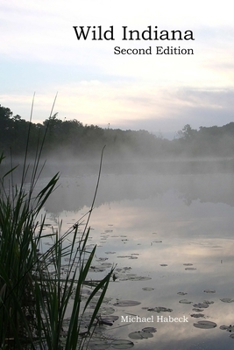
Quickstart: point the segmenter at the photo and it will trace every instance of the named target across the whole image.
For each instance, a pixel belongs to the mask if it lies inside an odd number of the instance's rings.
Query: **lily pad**
[[[196,312],[202,312],[203,310],[204,309],[196,308],[191,309]]]
[[[90,349],[95,350],[102,350],[109,349],[110,347],[110,341],[102,339],[91,339],[90,344],[89,342],[90,348]]]
[[[186,304],[190,304],[193,302],[186,300],[188,299],[183,299],[179,301],[179,303]]]
[[[105,261],[109,259],[107,257],[103,258],[101,257],[96,260],[98,261]]]
[[[217,291],[208,289],[203,291],[206,293],[217,293],[215,292]]]
[[[128,280],[133,281],[141,281],[150,280],[151,278],[152,277],[144,276],[139,276],[132,274],[126,274],[128,275],[123,275],[119,276],[119,280],[124,281]]]
[[[199,303],[192,305],[196,308],[203,309],[205,308],[208,308],[211,303],[214,303],[212,302],[204,301],[203,303]]]
[[[219,300],[223,301],[221,302],[229,303],[234,302],[234,299],[228,298],[223,298]]]
[[[153,333],[157,332],[156,328],[154,327],[146,327],[142,329],[142,331],[147,332]]]
[[[101,272],[105,271],[105,267],[101,266],[91,266],[90,269],[90,271],[95,272]]]
[[[228,328],[229,327],[225,325],[221,325],[219,328],[222,330],[227,330]]]
[[[148,308],[148,311],[151,311],[159,313],[162,312],[172,312],[173,310],[169,308],[163,307],[156,307],[152,308]]]
[[[130,280],[135,281],[140,281],[151,280],[151,277],[145,276],[138,276],[134,277],[131,277]]]
[[[113,264],[109,263],[101,263],[101,266],[107,268],[112,267]]]
[[[187,293],[185,292],[179,292],[176,294],[181,295],[187,295]]]
[[[100,317],[99,322],[99,324],[108,325],[108,326],[112,326],[115,321],[119,319],[119,317],[114,315],[108,315],[110,316]]]
[[[211,329],[216,327],[218,325],[214,322],[208,321],[197,321],[199,322],[192,324],[195,326],[193,327],[204,329]]]
[[[140,302],[131,300],[118,300],[114,305],[114,306],[123,307],[127,307],[139,305],[141,304]]]
[[[143,339],[152,338],[153,336],[153,334],[149,332],[141,331],[137,331],[133,332],[128,335],[129,337],[129,338],[138,340]]]
[[[234,325],[228,325],[230,326],[222,325],[220,327],[221,330],[227,330],[229,332],[234,332]]]
[[[115,340],[111,343],[111,347],[112,347],[116,349],[128,349],[133,347],[134,345],[134,343],[132,341],[121,339],[117,340]]]
[[[227,330],[229,332],[234,332],[234,326],[230,325],[229,326],[223,325],[221,325],[220,328],[222,330]]]
[[[191,317],[198,318],[206,317],[203,315],[205,314],[197,313],[195,314],[191,314]]]

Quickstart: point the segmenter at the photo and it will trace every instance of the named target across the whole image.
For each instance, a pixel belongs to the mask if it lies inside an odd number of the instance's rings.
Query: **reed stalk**
[[[29,144],[29,136],[27,142],[21,180],[18,184],[14,177],[15,167],[11,166],[9,170],[4,172],[0,170],[0,349],[44,349],[52,350],[59,349],[63,350],[82,349],[86,348],[93,331],[97,316],[108,286],[113,270],[112,268],[104,279],[97,281],[88,299],[84,300],[82,293],[83,288],[87,285],[88,276],[95,253],[96,246],[89,252],[86,247],[89,234],[89,220],[93,209],[101,173],[103,150],[101,157],[100,166],[96,188],[90,210],[86,214],[86,223],[82,232],[80,229],[80,220],[63,234],[61,225],[54,231],[44,234],[46,215],[39,220],[41,211],[50,195],[56,188],[59,178],[59,174],[55,175],[42,190],[36,193],[36,185],[41,175],[44,165],[40,166],[40,159],[46,134],[43,140],[39,146],[31,169],[27,159],[27,155]],[[42,248],[45,237],[54,241],[49,249]],[[95,301],[95,308],[86,316],[90,303]],[[0,155],[0,169],[3,164],[4,155]],[[26,180],[30,170],[30,181]]]

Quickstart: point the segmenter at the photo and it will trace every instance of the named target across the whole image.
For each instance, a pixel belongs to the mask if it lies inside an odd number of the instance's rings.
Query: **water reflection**
[[[152,338],[134,341],[136,349],[183,349],[187,350],[233,348],[234,340],[230,338],[228,331],[220,330],[219,326],[234,324],[234,303],[220,301],[224,298],[234,299],[233,275],[234,249],[233,227],[234,207],[233,174],[167,175],[123,175],[104,174],[101,181],[96,204],[90,223],[93,229],[89,243],[98,245],[96,263],[100,265],[100,257],[107,262],[117,264],[116,281],[111,282],[108,295],[111,299],[108,303],[110,307],[118,300],[136,300],[142,304],[132,307],[115,307],[115,314],[120,318],[105,332],[106,336],[128,339],[128,334],[148,326],[156,327],[157,331]],[[95,186],[94,176],[82,176],[78,178],[65,177],[61,179],[61,185],[47,204],[48,222],[55,226],[54,218],[58,217],[63,220],[64,230],[87,211],[92,200]],[[150,324],[144,323],[135,323],[125,324],[121,323],[121,317],[129,314],[144,317],[154,316],[154,322]],[[159,322],[157,316],[169,316],[174,317],[188,317],[188,322],[181,323]],[[218,325],[213,329],[199,329],[192,325],[201,319],[214,322]],[[172,312],[153,312],[149,310],[156,307],[172,308]],[[208,300],[208,307],[201,307],[199,313],[195,305]],[[101,272],[93,272],[90,278],[96,278],[105,274]],[[190,316],[198,313],[205,315],[200,319]],[[185,298],[189,303],[180,302]],[[141,281],[138,277],[144,277]]]
[[[188,207],[196,200],[200,203],[222,203],[230,206],[234,206],[234,178],[233,174],[220,174],[170,175],[150,174],[146,175],[138,174],[134,175],[126,174],[119,175],[111,174],[103,174],[101,178],[96,205],[98,207],[103,204],[126,200],[146,199],[163,195],[170,190],[177,192],[179,196]],[[47,203],[47,211],[58,214],[64,210],[77,212],[84,206],[90,206],[92,201],[96,183],[97,175],[84,175],[73,177],[69,176],[61,177],[59,182],[59,186]],[[47,182],[45,178],[44,184]]]

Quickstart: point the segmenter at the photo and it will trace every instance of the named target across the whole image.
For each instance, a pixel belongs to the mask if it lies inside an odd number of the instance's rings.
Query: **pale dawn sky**
[[[152,0],[141,2],[122,0],[115,1],[97,0],[76,1],[72,0],[42,0],[38,2],[20,1],[13,0],[7,1],[0,0],[0,23],[1,27],[0,64],[1,85],[0,90],[0,103],[25,119],[29,119],[32,98],[35,91],[34,122],[41,122],[48,118],[54,97],[58,93],[55,109],[60,119],[76,119],[85,124],[93,124],[104,127],[138,130],[142,129],[171,138],[186,124],[190,124],[194,129],[200,126],[224,125],[234,120],[234,25],[231,1],[225,0],[221,2],[203,1],[190,2],[181,0],[164,2]],[[122,40],[122,26],[127,26],[128,30],[137,30],[141,33],[151,25],[152,31],[157,27],[158,32],[165,30],[193,31],[194,40]],[[95,27],[101,26],[103,32],[113,27],[114,40],[92,40],[92,36],[84,40],[77,40],[73,26]],[[193,49],[194,55],[176,55],[156,54],[156,46]],[[124,50],[129,48],[146,49],[151,47],[152,54],[145,55],[116,55],[113,50],[117,46]]]

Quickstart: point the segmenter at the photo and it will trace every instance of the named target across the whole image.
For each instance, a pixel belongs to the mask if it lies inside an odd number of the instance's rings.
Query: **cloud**
[[[184,101],[189,105],[193,107],[207,107],[207,108],[220,110],[221,109],[227,109],[232,110],[233,108],[234,92],[234,88],[216,88],[199,89],[183,88],[176,91],[176,96],[179,100]]]
[[[44,0],[39,3],[24,0],[7,2],[0,0],[2,10],[0,15],[1,57],[1,75],[5,82],[0,90],[1,103],[24,117],[29,114],[33,94],[36,90],[34,120],[41,121],[47,118],[55,93],[59,92],[56,107],[60,118],[77,119],[85,123],[104,126],[110,124],[117,127],[138,128],[169,133],[176,132],[189,122],[194,127],[210,123],[215,124],[232,120],[232,103],[234,84],[233,61],[234,49],[232,43],[234,30],[233,17],[229,7],[230,2],[225,0],[220,4],[212,4],[212,12],[209,4],[199,0],[192,8],[185,0],[160,4],[155,14],[152,1],[146,0],[144,5],[121,0],[112,4],[104,0],[98,2],[89,0],[80,4],[74,0],[69,1],[69,6],[66,0],[48,2]],[[167,29],[190,29],[194,31],[195,41],[191,42],[124,42],[117,39],[113,42],[101,41],[77,41],[73,28],[76,25],[102,26],[107,29],[111,25],[115,27],[116,39],[123,25],[133,29],[145,30],[148,26],[157,26],[158,30]],[[188,47],[192,46],[195,52],[193,56],[172,55],[162,56],[153,54],[148,56],[114,55],[113,51],[115,44],[124,47],[151,47],[153,52],[156,45]]]
[[[192,128],[198,129],[201,126],[211,126],[216,125],[220,126],[228,123],[233,120],[233,105],[234,89],[193,89],[189,88],[173,89],[145,89],[145,86],[134,85],[134,83],[104,83],[96,80],[58,86],[59,92],[55,107],[55,112],[58,112],[58,118],[63,119],[76,119],[85,124],[95,124],[105,128],[109,123],[112,128],[133,129],[135,130],[144,129],[157,134],[161,132],[164,137],[173,138],[186,124],[190,124]],[[29,113],[32,100],[32,94],[20,95],[4,95],[0,96],[3,105],[12,109],[15,114],[19,114],[26,119],[29,117]],[[41,93],[36,93],[34,112],[34,122],[41,122],[48,117],[56,91],[52,94],[48,94],[46,90]]]

